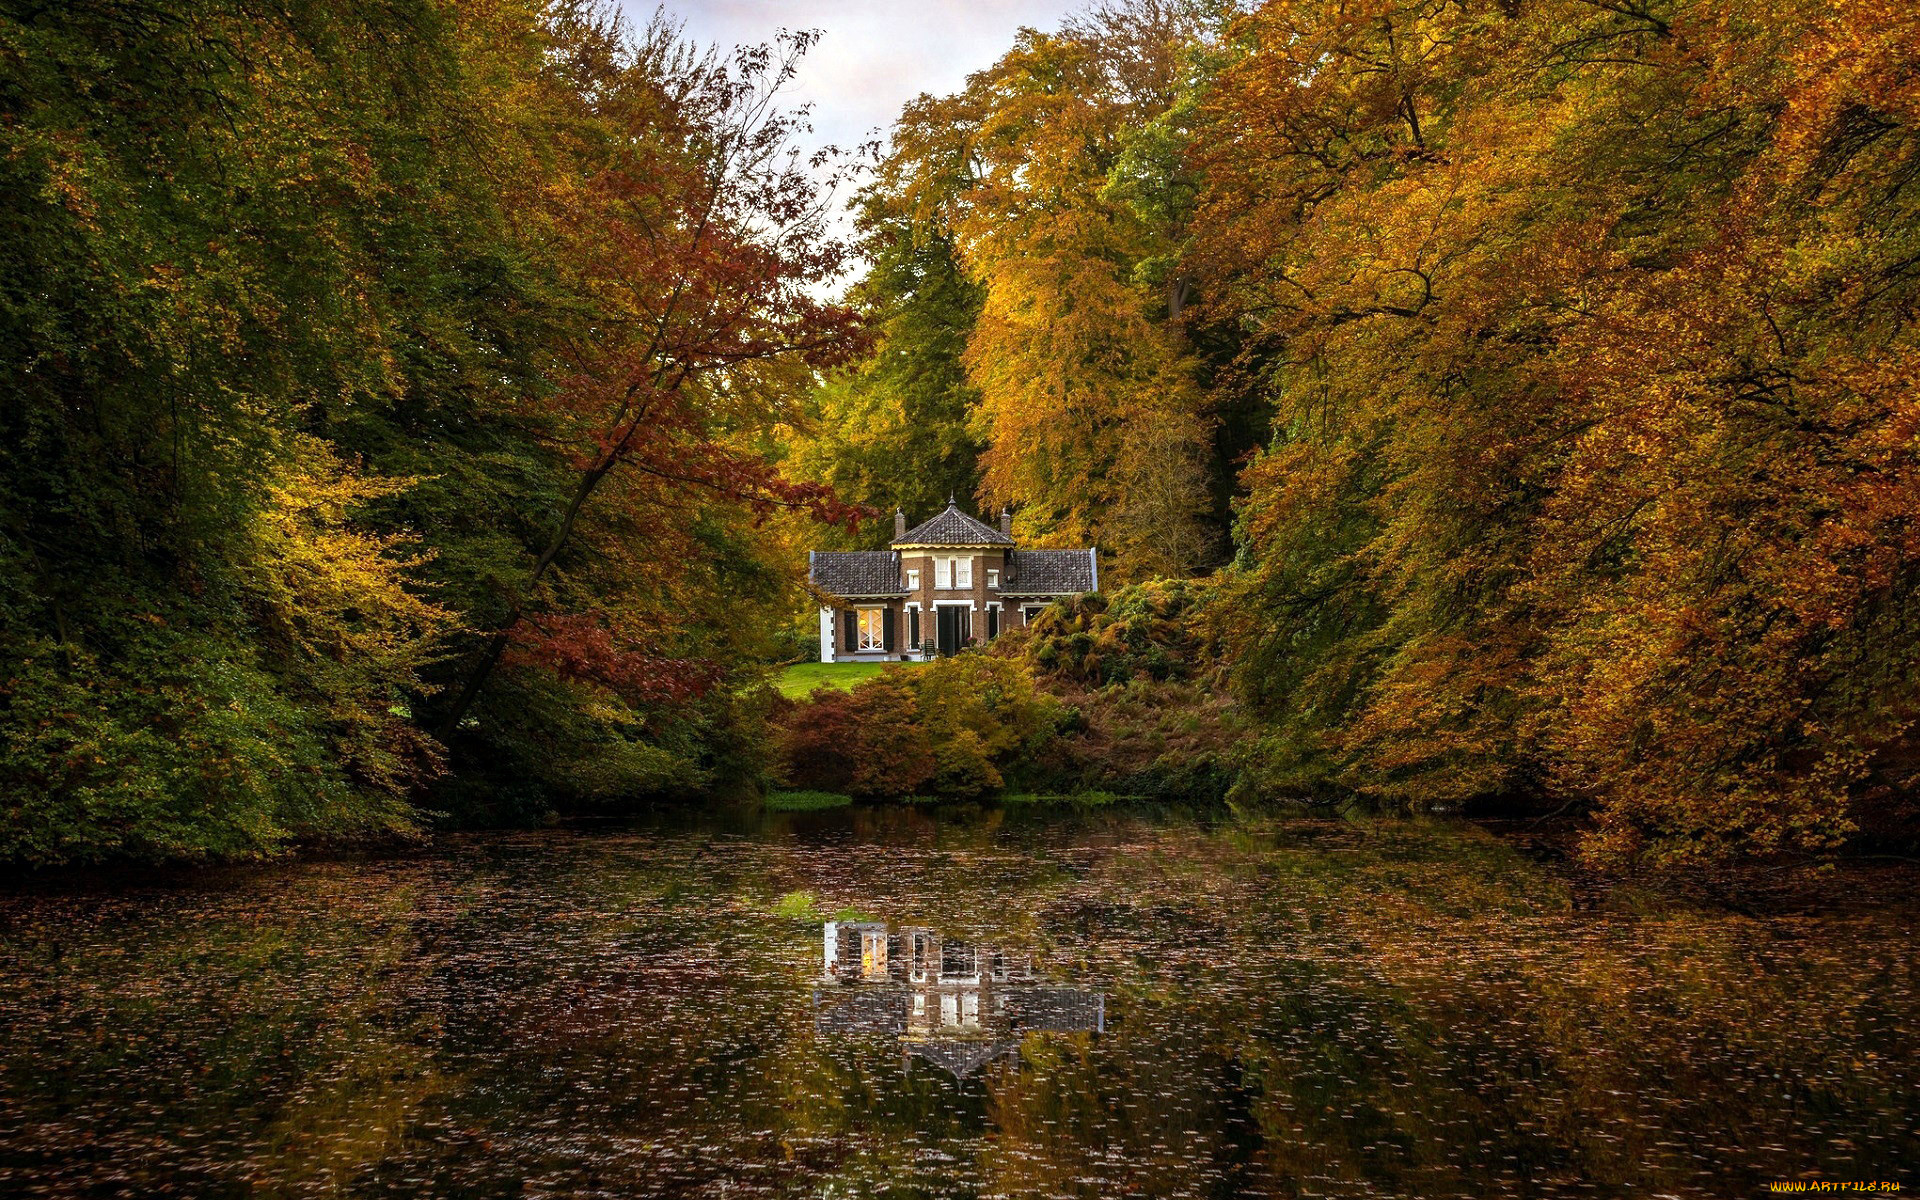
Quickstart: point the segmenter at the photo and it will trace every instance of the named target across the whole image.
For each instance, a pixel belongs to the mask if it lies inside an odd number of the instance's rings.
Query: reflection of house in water
[[[946,939],[926,928],[907,928],[891,933],[883,922],[834,922],[825,924],[823,985],[815,990],[816,1027],[825,1034],[896,1034],[905,1054],[916,1055],[960,1077],[971,1075],[995,1059],[1015,1053],[1028,1032],[1105,1032],[1104,994],[1052,986],[1034,974],[1030,958]]]

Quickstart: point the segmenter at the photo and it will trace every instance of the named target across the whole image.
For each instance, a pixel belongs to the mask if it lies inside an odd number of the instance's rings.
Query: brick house
[[[1098,590],[1097,553],[1092,549],[1020,549],[1011,536],[1011,514],[1003,509],[997,528],[964,513],[952,500],[943,511],[909,531],[904,513],[896,511],[892,548],[880,551],[815,551],[809,553],[809,581],[827,602],[820,607],[820,662],[912,660],[984,643],[1005,630],[1023,626],[1055,599]]]

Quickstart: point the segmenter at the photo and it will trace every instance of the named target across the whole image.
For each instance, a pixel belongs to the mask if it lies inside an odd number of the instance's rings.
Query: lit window
[[[857,649],[861,651],[884,650],[884,610],[876,609],[864,609],[859,612]]]

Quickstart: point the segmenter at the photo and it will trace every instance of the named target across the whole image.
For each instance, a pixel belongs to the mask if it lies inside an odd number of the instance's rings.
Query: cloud
[[[1019,28],[1055,29],[1066,15],[1084,5],[1078,0],[680,0],[667,10],[685,23],[689,37],[724,48],[770,40],[779,29],[818,28],[824,35],[803,66],[791,92],[793,101],[811,104],[817,139],[848,148],[889,129],[904,103],[923,93],[941,94],[957,90],[971,72],[990,65],[1009,49]],[[624,7],[633,21],[644,22],[653,6],[626,0]]]

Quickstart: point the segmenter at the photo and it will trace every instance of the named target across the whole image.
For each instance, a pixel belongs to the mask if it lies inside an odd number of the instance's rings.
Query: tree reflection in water
[[[911,926],[894,933],[882,922],[830,921],[824,925],[823,983],[814,989],[815,1025],[822,1034],[891,1035],[899,1040],[903,1058],[918,1057],[961,1079],[976,1074],[992,1061],[1017,1056],[1030,1034],[1100,1032],[1106,1027],[1104,994],[1048,985],[1033,969],[1031,956],[946,939],[933,929]]]
[[[1775,1178],[1884,1179],[1920,1159],[1920,1016],[1911,939],[1920,905],[1895,879],[1878,903],[1763,918],[1621,890],[1610,906],[1576,906],[1564,880],[1474,827],[1438,824],[1148,820],[1117,814],[930,813],[895,809],[452,838],[427,853],[389,861],[300,863],[145,886],[0,893],[0,1195],[238,1197],[775,1196],[930,1197],[1546,1197],[1657,1195],[1703,1200],[1760,1193]],[[890,924],[834,921],[822,942],[825,913],[885,914]]]

